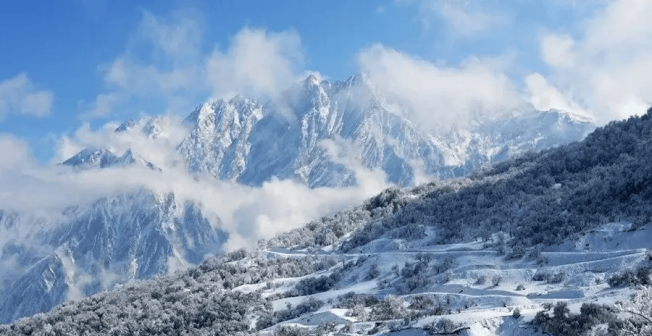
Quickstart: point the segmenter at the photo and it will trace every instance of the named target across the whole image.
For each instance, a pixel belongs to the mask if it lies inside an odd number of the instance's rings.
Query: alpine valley
[[[328,82],[311,75],[276,99],[262,102],[239,96],[202,103],[184,119],[164,114],[126,121],[111,132],[117,135],[132,135],[152,145],[147,148],[170,148],[174,153],[90,147],[52,167],[57,173],[73,175],[99,171],[131,172],[152,176],[179,171],[192,177],[260,189],[271,181],[288,180],[314,189],[337,190],[360,184],[360,171],[381,172],[390,188],[356,205],[315,218],[304,226],[249,245],[258,247],[228,251],[229,232],[208,204],[144,186],[107,194],[69,207],[54,215],[6,208],[0,212],[0,233],[15,236],[0,247],[0,263],[15,265],[0,278],[0,335],[145,335],[272,335],[343,334],[422,335],[428,334],[511,335],[650,334],[650,270],[652,263],[650,249],[652,117],[650,113],[597,128],[590,119],[559,110],[539,111],[529,106],[509,111],[480,111],[469,121],[432,130],[420,127],[409,104],[384,94],[362,73],[343,81]]]

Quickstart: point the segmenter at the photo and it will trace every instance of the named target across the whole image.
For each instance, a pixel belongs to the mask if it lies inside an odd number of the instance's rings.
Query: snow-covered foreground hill
[[[634,289],[626,287],[611,287],[608,282],[612,276],[637,265],[650,268],[652,227],[648,226],[629,232],[629,224],[611,223],[580,237],[579,241],[566,241],[559,245],[545,248],[535,257],[508,260],[499,250],[479,241],[465,243],[436,245],[429,244],[437,233],[428,230],[419,238],[407,240],[392,238],[390,234],[352,252],[337,254],[338,264],[328,269],[303,277],[277,279],[256,285],[242,285],[232,290],[247,292],[260,291],[263,298],[270,298],[275,311],[282,312],[291,304],[294,308],[312,299],[321,301],[314,309],[293,319],[276,323],[278,316],[262,318],[269,324],[260,334],[271,334],[285,326],[301,327],[313,331],[321,329],[345,330],[352,334],[365,333],[401,335],[427,335],[431,332],[459,330],[459,335],[538,335],[537,327],[532,325],[532,320],[545,304],[567,303],[571,313],[579,314],[582,303],[588,303],[612,306],[618,301],[628,301]],[[321,249],[317,251],[274,249],[252,252],[252,258],[257,258],[256,254],[267,254],[287,258],[315,258],[316,255],[326,259],[333,256]],[[314,280],[323,277],[337,278],[336,284],[321,293],[320,288],[328,287]],[[452,321],[451,326],[438,330],[437,323],[443,320]],[[515,318],[514,311],[518,309],[521,317]]]
[[[466,178],[422,185],[413,189],[389,189],[362,204],[323,218],[259,244],[254,251],[237,250],[225,256],[209,258],[199,266],[170,276],[126,284],[117,289],[63,305],[46,314],[24,319],[0,328],[0,334],[25,335],[35,331],[59,334],[107,333],[119,335],[140,334],[274,335],[343,334],[410,335],[439,334],[480,335],[540,335],[544,332],[556,335],[621,334],[652,335],[652,306],[651,302],[652,234],[652,111],[642,117],[613,123],[596,130],[581,142],[512,160]]]

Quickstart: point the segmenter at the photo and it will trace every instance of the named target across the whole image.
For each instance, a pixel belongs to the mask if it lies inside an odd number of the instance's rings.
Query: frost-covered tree
[[[652,335],[652,289],[649,287],[645,287],[636,293],[628,303],[618,303],[617,308],[622,312],[631,316],[632,318],[622,321],[613,322],[610,326],[610,332],[615,335]]]

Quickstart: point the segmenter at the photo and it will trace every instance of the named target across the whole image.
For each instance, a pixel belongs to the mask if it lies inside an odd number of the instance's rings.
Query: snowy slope
[[[541,255],[546,260],[543,264],[536,259],[506,260],[502,254],[480,242],[446,245],[429,245],[433,232],[428,233],[421,239],[411,239],[408,244],[400,239],[382,238],[352,253],[337,254],[344,264],[340,271],[341,279],[333,289],[310,295],[292,295],[288,298],[281,298],[295,286],[301,287],[301,280],[308,277],[274,280],[271,285],[243,286],[235,289],[245,291],[262,290],[262,295],[271,299],[275,311],[283,311],[289,303],[294,306],[313,298],[325,303],[320,309],[303,317],[282,322],[262,331],[261,334],[270,334],[287,324],[316,332],[322,322],[334,321],[337,331],[344,327],[352,334],[369,332],[376,327],[373,334],[410,335],[428,335],[422,329],[442,319],[448,319],[458,324],[459,335],[540,335],[529,323],[545,303],[567,302],[574,313],[579,312],[580,305],[587,302],[612,305],[618,300],[627,301],[632,291],[628,288],[611,288],[606,281],[608,277],[625,269],[639,265],[650,267],[649,252],[652,227],[648,226],[638,231],[627,231],[628,225],[607,225],[596,234],[589,234],[592,238],[624,240],[635,240],[632,244],[612,245],[608,252],[601,252],[582,247],[568,249],[562,252],[544,251]],[[346,307],[345,299],[349,292],[359,297],[367,296],[383,298],[394,295],[403,306],[393,319],[380,318],[372,306]],[[270,250],[257,252],[286,257],[305,258],[316,255],[314,251],[285,251]],[[432,313],[416,307],[416,300],[427,300],[426,307],[441,307],[442,312]],[[559,282],[537,277],[538,274],[545,275],[564,274]],[[523,316],[517,319],[511,315],[517,307]],[[411,313],[415,316],[406,323],[402,319]],[[370,277],[372,267],[379,271]],[[316,278],[328,272],[310,275]],[[341,317],[333,320],[332,315]]]

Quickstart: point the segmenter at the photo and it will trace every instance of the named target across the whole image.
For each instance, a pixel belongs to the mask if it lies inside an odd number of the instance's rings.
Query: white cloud
[[[271,97],[286,89],[293,83],[298,80],[303,68],[303,59],[299,35],[292,31],[277,33],[272,33],[259,29],[244,28],[232,38],[229,49],[225,51],[215,50],[209,58],[207,68],[207,75],[213,91],[213,95],[218,97],[227,96],[236,92],[255,97]]]
[[[92,276],[84,272],[75,265],[75,260],[63,250],[57,250],[54,252],[61,262],[66,276],[65,282],[68,286],[66,300],[79,300],[84,298],[84,288],[92,283],[93,279]]]
[[[574,41],[570,36],[551,34],[543,37],[541,41],[541,51],[543,59],[548,65],[555,67],[569,67],[573,66],[574,60],[574,55],[572,51]]]
[[[99,198],[146,189],[161,194],[173,192],[178,200],[200,201],[206,214],[218,216],[222,222],[213,222],[230,235],[225,247],[228,251],[243,246],[253,246],[258,239],[271,237],[277,233],[298,227],[323,215],[360,203],[365,199],[378,193],[388,186],[383,171],[369,171],[353,158],[356,149],[340,141],[327,141],[323,144],[335,161],[343,164],[355,172],[358,186],[343,188],[321,188],[311,189],[304,184],[293,180],[272,180],[259,187],[244,186],[228,181],[220,181],[208,176],[197,176],[189,174],[184,165],[179,165],[175,145],[183,134],[170,134],[167,130],[177,129],[179,125],[172,125],[178,118],[169,117],[169,127],[162,127],[168,136],[152,139],[139,132],[113,132],[116,124],[108,124],[95,131],[85,124],[70,137],[63,137],[59,143],[59,157],[66,158],[84,147],[108,148],[118,154],[130,147],[164,170],[158,173],[145,167],[106,169],[76,172],[60,167],[40,167],[27,165],[31,160],[27,145],[16,140],[0,141],[0,150],[5,142],[13,148],[17,148],[15,157],[0,174],[0,190],[7,190],[11,192],[0,192],[0,202],[4,209],[12,209],[28,215],[39,213],[55,219],[65,207],[76,205],[83,206]],[[171,269],[182,266],[181,259],[178,255],[177,260],[171,261]],[[35,230],[26,225],[22,236],[27,237]]]
[[[255,98],[269,98],[284,90],[304,72],[301,45],[298,35],[292,31],[274,33],[259,29],[244,28],[232,37],[227,50],[216,48],[210,53],[202,53],[202,15],[195,11],[175,12],[168,20],[144,11],[140,26],[127,48],[111,62],[100,67],[108,91],[98,94],[81,115],[83,119],[107,116],[117,109],[140,99],[145,102],[157,99],[163,102],[168,113],[184,113],[209,96],[226,97],[239,93]]]
[[[204,76],[204,59],[201,53],[202,18],[200,13],[188,10],[175,12],[168,18],[164,19],[145,11],[137,32],[131,39],[126,50],[119,55],[111,62],[100,67],[107,90],[97,95],[93,102],[86,106],[80,117],[86,119],[108,116],[118,108],[127,105],[133,106],[135,100],[142,99],[145,103],[158,99],[164,102],[167,113],[177,109],[189,109],[196,104],[196,96],[207,94],[207,87]]]
[[[28,115],[39,117],[47,116],[51,112],[54,96],[52,92],[47,90],[38,90],[25,73],[21,73],[12,78],[0,82],[0,120],[9,113]]]
[[[544,111],[554,109],[566,111],[581,115],[586,117],[591,116],[583,108],[572,100],[568,95],[561,92],[556,88],[548,83],[546,79],[539,73],[533,73],[526,76],[525,80],[527,92],[529,93],[531,103],[536,109]]]
[[[652,14],[652,2],[645,0],[613,0],[604,7],[594,12],[593,16],[585,22],[580,32],[574,38],[551,35],[544,36],[541,41],[542,57],[552,69],[547,80],[561,91],[572,91],[576,101],[589,111],[601,122],[623,118],[633,114],[642,114],[652,101],[652,77],[648,75],[652,70],[652,26],[648,21]]]
[[[477,11],[470,11],[469,9],[450,2],[446,2],[441,5],[440,9],[442,18],[447,22],[456,33],[465,36],[471,36],[488,29],[504,21],[500,17],[476,10]]]
[[[448,26],[452,35],[458,37],[470,37],[487,30],[506,23],[506,18],[496,13],[488,11],[489,6],[484,6],[483,1],[451,0],[427,0],[413,2],[419,6],[419,12],[422,25],[427,31],[431,27],[433,20],[441,20]],[[412,3],[410,0],[406,3]]]
[[[167,22],[145,10],[139,30],[139,34],[148,42],[153,43],[164,52],[165,56],[169,57],[175,61],[180,62],[187,60],[194,62],[196,57],[200,55],[202,32],[202,21],[201,14],[194,11],[187,10],[174,13],[172,21]]]
[[[115,91],[110,93],[104,93],[97,95],[89,111],[85,112],[81,117],[85,119],[88,118],[92,118],[105,116],[111,113],[116,103],[118,103],[121,99],[121,95]]]
[[[148,137],[137,127],[121,132],[114,132],[119,125],[118,123],[108,123],[93,131],[88,123],[83,123],[71,136],[63,135],[56,142],[55,153],[51,163],[55,164],[64,161],[85,148],[102,148],[110,151],[117,155],[122,155],[125,151],[129,150],[160,167],[174,166],[178,162],[182,161],[176,147],[189,132],[180,118],[172,115],[157,116],[156,123],[162,129],[160,135],[155,139]]]
[[[167,169],[160,173],[144,168],[135,167],[128,169],[109,169],[69,173],[60,171],[39,169],[26,172],[4,172],[0,178],[0,186],[12,193],[0,193],[0,202],[6,208],[29,214],[37,212],[54,216],[67,206],[84,205],[99,198],[146,188],[160,194],[174,192],[178,199],[202,202],[207,214],[215,214],[221,219],[220,228],[230,235],[225,247],[228,251],[243,246],[253,246],[257,239],[271,237],[277,233],[298,227],[318,217],[358,203],[385,188],[384,175],[378,172],[365,172],[357,176],[360,186],[344,188],[323,188],[311,189],[301,183],[288,180],[273,180],[265,183],[259,188],[249,187],[226,181],[218,181],[210,177],[194,177],[177,170]]]
[[[381,45],[376,45],[370,48],[362,50],[358,55],[358,65],[380,89],[411,104],[414,109],[415,121],[434,129],[466,122],[471,114],[482,114],[490,110],[492,114],[504,112],[522,103],[518,93],[510,79],[501,71],[498,61],[471,58],[456,66],[439,66],[425,60],[415,58],[409,55]]]
[[[25,142],[7,134],[0,133],[0,153],[3,153],[0,156],[0,172],[4,169],[13,169],[22,168],[26,166],[32,165],[34,161],[32,157],[29,145]]]

